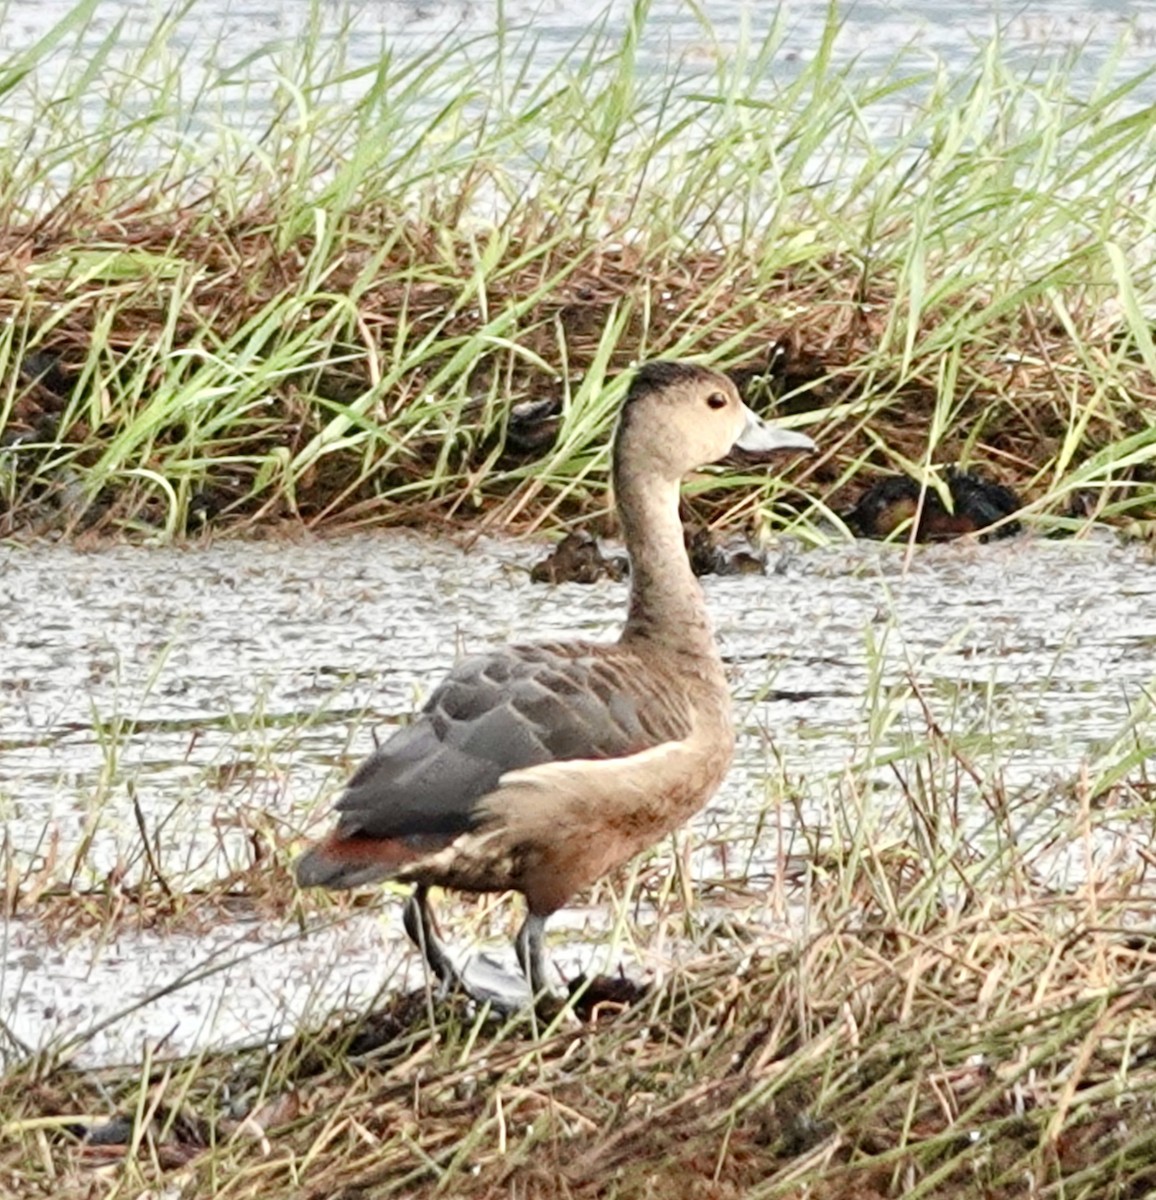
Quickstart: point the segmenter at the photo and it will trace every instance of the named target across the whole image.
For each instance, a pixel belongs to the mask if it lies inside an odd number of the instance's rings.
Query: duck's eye
[[[706,402],[709,408],[713,410],[721,410],[727,406],[727,399],[725,395],[719,392],[716,392],[709,395]]]

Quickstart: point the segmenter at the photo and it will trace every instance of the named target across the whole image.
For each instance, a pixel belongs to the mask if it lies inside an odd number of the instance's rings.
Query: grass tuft
[[[904,49],[877,74],[839,61],[835,15],[806,63],[783,70],[781,27],[726,47],[704,24],[709,53],[656,73],[637,65],[648,5],[637,3],[623,33],[601,24],[546,62],[531,32],[510,28],[403,57],[389,49],[370,67],[350,65],[349,38],[304,40],[296,57],[270,46],[244,63],[193,68],[168,35],[184,10],[173,11],[113,72],[114,29],[94,56],[61,56],[61,49],[94,36],[92,4],[80,4],[40,43],[0,68],[14,104],[0,164],[0,508],[6,528],[117,529],[173,537],[205,521],[422,522],[556,523],[606,509],[604,444],[615,403],[606,380],[645,356],[691,356],[735,367],[757,401],[818,434],[823,460],[790,469],[811,504],[766,485],[782,516],[842,511],[881,473],[978,463],[1024,491],[1044,528],[1152,517],[1153,242],[1151,80],[1147,75],[1077,87],[1070,66],[1015,62],[998,39],[956,68]],[[517,406],[542,402],[557,436],[526,438]]]

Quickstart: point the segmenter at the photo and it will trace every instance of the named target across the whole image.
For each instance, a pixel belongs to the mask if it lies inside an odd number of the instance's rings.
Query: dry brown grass
[[[398,996],[379,1012],[276,1047],[87,1073],[34,1062],[9,1074],[0,1103],[0,1185],[15,1196],[94,1197],[125,1195],[355,1197],[387,1196],[534,1197],[961,1197],[1003,1200],[1028,1195],[1140,1200],[1156,1187],[1156,951],[1149,933],[1156,908],[1142,871],[1058,895],[1020,869],[962,892],[948,886],[976,868],[971,852],[925,862],[913,845],[874,848],[867,856],[818,862],[805,888],[817,933],[798,946],[720,943],[631,1004],[604,1004],[580,1020],[566,1012],[534,1031],[525,1017],[501,1026],[419,993]],[[121,1144],[104,1145],[92,1133],[116,1113]]]

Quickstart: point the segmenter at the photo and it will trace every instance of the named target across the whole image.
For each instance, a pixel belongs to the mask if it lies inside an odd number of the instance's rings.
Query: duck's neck
[[[670,652],[718,661],[719,656],[702,590],[691,569],[685,546],[679,512],[679,483],[641,473],[616,471],[614,481],[618,512],[630,560],[631,584],[628,617],[620,640],[624,643],[654,642]]]

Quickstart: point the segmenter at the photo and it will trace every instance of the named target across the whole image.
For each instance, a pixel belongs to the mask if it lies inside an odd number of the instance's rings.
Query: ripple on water
[[[540,546],[489,542],[467,553],[453,544],[394,533],[294,543],[226,543],[178,549],[0,547],[0,804],[16,869],[97,886],[115,869],[132,882],[145,874],[135,802],[150,832],[155,860],[175,888],[200,886],[251,863],[253,828],[273,826],[286,839],[327,807],[349,767],[417,705],[457,654],[514,638],[612,637],[622,616],[626,585],[540,587],[527,578]],[[860,545],[793,555],[782,575],[709,579],[705,585],[731,672],[741,730],[735,769],[693,830],[694,867],[707,897],[733,875],[774,883],[784,866],[851,817],[838,787],[855,770],[872,790],[862,817],[901,837],[910,822],[888,756],[909,754],[927,738],[925,702],[945,729],[964,740],[980,772],[999,772],[1026,845],[1040,826],[1040,799],[1121,734],[1156,675],[1156,571],[1150,558],[1107,541],[1019,541],[982,547],[961,544],[920,549],[905,570],[902,550]],[[9,923],[2,971],[4,1017],[32,1044],[101,1019],[98,1001],[142,996],[192,964],[214,965],[235,939],[261,954],[190,984],[107,1032],[85,1052],[101,1058],[163,1036],[175,1051],[204,1040],[265,1037],[343,999],[362,1000],[412,965],[393,913],[384,924],[355,919],[339,931],[277,945],[290,930],[272,923],[225,924],[208,934],[81,936],[59,946],[32,922]],[[558,952],[578,970],[592,951],[581,940],[605,922],[603,909],[575,916]],[[1052,848],[1049,866],[1060,886],[1086,870],[1082,848]],[[992,817],[964,786],[962,826],[982,840]],[[756,919],[777,920],[768,897]],[[1140,732],[1153,742],[1151,717]]]
[[[69,42],[36,71],[37,94],[52,92],[52,72],[90,60],[115,30],[117,54],[158,76],[129,91],[122,104],[150,114],[150,129],[133,131],[142,169],[172,157],[174,141],[188,143],[190,131],[210,163],[212,147],[225,135],[230,153],[238,135],[263,133],[276,118],[282,84],[301,64],[343,63],[323,89],[316,77],[296,81],[314,88],[316,105],[357,101],[372,86],[384,56],[404,67],[420,59],[433,71],[421,97],[409,101],[414,119],[435,115],[449,89],[474,77],[476,94],[527,96],[551,74],[588,54],[603,29],[611,47],[624,39],[636,8],[629,0],[605,0],[595,15],[579,0],[508,0],[497,6],[466,0],[377,0],[373,4],[317,5],[307,0],[204,0],[174,15],[164,37],[158,39],[156,7],[133,0],[97,0],[91,19],[77,32],[80,54],[68,54]],[[905,87],[880,89],[856,113],[878,141],[904,135],[914,109],[925,104],[936,61],[967,77],[975,63],[977,42],[997,37],[1002,57],[1036,77],[1051,64],[1064,63],[1077,95],[1103,93],[1106,78],[1137,81],[1136,104],[1152,102],[1156,40],[1150,16],[1135,0],[1048,0],[1011,13],[1005,5],[964,0],[865,0],[839,7],[837,36],[827,45],[828,4],[792,2],[771,5],[742,0],[713,0],[706,6],[682,0],[655,0],[631,50],[642,90],[658,86],[665,97],[677,67],[681,91],[703,92],[717,68],[747,72],[754,94],[778,95],[824,47],[835,69],[846,68],[859,78],[904,77]],[[0,41],[13,55],[30,49],[75,9],[72,0],[40,0],[36,5],[12,4],[0,9]],[[172,90],[166,74],[178,70],[184,85],[179,112],[167,120],[156,99]],[[82,114],[97,128],[104,113],[99,88],[87,90]],[[19,88],[6,98],[16,117],[33,113],[33,101]],[[499,21],[505,34],[501,55],[489,52]],[[841,145],[837,154],[824,156],[824,172],[847,153]],[[307,39],[314,50],[303,58],[298,49]]]

